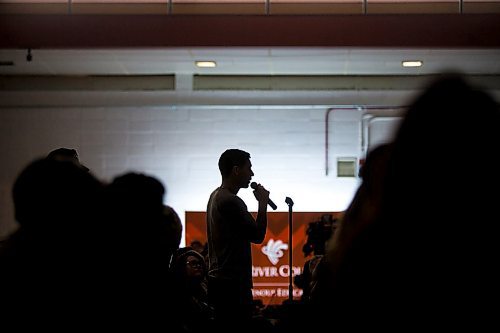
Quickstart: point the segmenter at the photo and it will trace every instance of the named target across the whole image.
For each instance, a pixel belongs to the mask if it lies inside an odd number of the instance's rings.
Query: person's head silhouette
[[[69,161],[73,162],[77,165],[79,166],[86,171],[90,170],[80,162],[76,149],[70,148],[66,148],[62,147],[53,150],[48,154],[46,158],[48,159],[60,161]]]

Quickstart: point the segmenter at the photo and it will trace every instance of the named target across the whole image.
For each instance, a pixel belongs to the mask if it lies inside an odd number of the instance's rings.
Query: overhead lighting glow
[[[202,68],[215,68],[216,66],[216,62],[214,61],[196,61],[195,63],[197,67]]]
[[[405,67],[421,67],[423,65],[423,61],[417,60],[413,60],[409,61],[402,61],[402,66]]]

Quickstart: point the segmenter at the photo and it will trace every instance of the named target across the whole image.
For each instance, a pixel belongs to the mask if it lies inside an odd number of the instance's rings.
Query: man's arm
[[[257,215],[256,219],[252,216],[243,200],[235,195],[232,196],[226,199],[221,210],[225,212],[228,220],[236,222],[233,227],[239,229],[239,234],[244,238],[253,243],[259,244],[262,243],[265,237],[267,226],[267,201],[269,196],[269,192],[262,188],[258,194],[255,194],[256,190],[254,192],[259,203]]]

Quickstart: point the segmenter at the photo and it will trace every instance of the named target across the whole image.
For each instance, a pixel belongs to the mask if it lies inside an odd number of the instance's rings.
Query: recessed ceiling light
[[[216,66],[216,62],[214,61],[196,61],[195,63],[197,67],[202,68],[215,68]]]
[[[421,67],[423,65],[423,61],[417,60],[409,60],[405,61],[402,61],[402,66],[405,67]]]

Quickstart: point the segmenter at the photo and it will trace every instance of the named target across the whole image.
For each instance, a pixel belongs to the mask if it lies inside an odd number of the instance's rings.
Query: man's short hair
[[[243,166],[250,158],[250,153],[237,149],[228,149],[220,156],[218,164],[222,177],[226,177],[230,175],[232,170],[234,166]]]
[[[57,159],[58,157],[62,157],[73,158],[78,160],[78,155],[76,149],[68,148],[59,148],[52,150],[47,156],[48,159]]]
[[[71,161],[73,162],[85,170],[85,171],[89,171],[89,168],[88,168],[79,161],[78,154],[76,150],[77,149],[70,148],[66,148],[62,147],[53,150],[48,154],[46,158],[50,160],[63,161]]]

